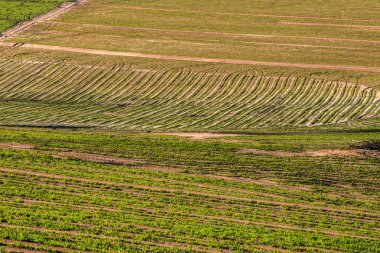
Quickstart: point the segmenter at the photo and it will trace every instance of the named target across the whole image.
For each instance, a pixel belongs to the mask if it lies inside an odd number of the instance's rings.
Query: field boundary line
[[[67,52],[100,55],[113,56],[130,57],[143,58],[164,60],[187,61],[210,63],[217,63],[241,65],[269,66],[274,67],[292,67],[296,68],[319,69],[350,71],[369,72],[380,73],[380,67],[353,66],[341,65],[315,64],[300,63],[280,62],[257,61],[251,60],[228,59],[214,58],[209,58],[186,56],[168,55],[152,54],[118,51],[101,50],[93,49],[80,48],[57,46],[35,44],[13,43],[8,43],[0,42],[0,46],[16,47],[25,48]]]
[[[8,39],[17,35],[25,30],[27,30],[33,26],[42,22],[56,17],[88,1],[86,0],[75,0],[71,2],[66,2],[62,4],[56,8],[38,16],[29,21],[25,21],[17,24],[6,31],[2,33],[0,33],[0,41],[3,40]]]

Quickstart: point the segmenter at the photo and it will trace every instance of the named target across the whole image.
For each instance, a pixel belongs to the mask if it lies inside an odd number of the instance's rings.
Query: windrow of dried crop
[[[151,128],[168,129],[182,128],[191,129],[248,129],[271,126],[311,126],[349,122],[378,117],[380,112],[379,91],[357,84],[315,79],[307,77],[273,76],[256,75],[247,73],[195,72],[190,69],[160,69],[110,68],[30,61],[2,60],[0,64],[0,105],[3,111],[1,122],[5,124],[44,124],[83,125],[129,129]],[[38,107],[43,105],[45,109],[42,113]]]

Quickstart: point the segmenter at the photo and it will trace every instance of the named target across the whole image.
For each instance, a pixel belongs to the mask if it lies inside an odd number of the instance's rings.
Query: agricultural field
[[[57,6],[58,6],[64,2],[64,0],[0,0],[0,33],[21,22],[29,20],[52,9]]]
[[[250,0],[233,1],[227,0],[154,0],[81,0],[64,2],[56,0],[0,1],[0,109],[0,252],[38,253],[55,252],[203,252],[211,253],[256,252],[380,252],[380,2],[371,0],[278,1]],[[37,18],[8,29],[17,23],[44,13]]]
[[[50,130],[15,128],[0,128],[0,221],[0,244],[5,245],[4,249],[26,249],[47,252],[379,252],[380,244],[379,224],[380,208],[378,198],[380,176],[376,152],[362,148],[369,140],[380,137],[378,132],[285,133],[242,135],[227,135],[173,134],[109,132],[86,130]],[[333,156],[323,152],[326,146],[341,154]]]
[[[190,69],[150,68],[82,66],[69,64],[5,59],[0,62],[0,67],[3,71],[0,75],[0,107],[4,114],[0,121],[4,125],[55,125],[144,130],[176,130],[183,129],[244,131],[262,127],[331,125],[337,123],[345,124],[349,123],[366,124],[366,120],[378,117],[380,113],[380,94],[377,90],[355,83],[331,81],[310,77],[270,76],[254,71],[228,73],[217,69],[198,72]]]
[[[273,3],[263,0],[242,0],[237,4],[229,0],[216,0],[200,1],[188,0],[179,2],[175,0],[152,1],[96,0],[92,0],[56,19],[41,23],[22,35],[11,40],[17,42],[90,49],[96,49],[162,55],[261,61],[329,65],[341,65],[371,67],[377,67],[379,72],[380,56],[380,2],[371,0],[356,1],[352,0],[332,1],[299,1],[289,0]]]
[[[378,3],[371,1],[363,3],[362,17],[353,16],[359,3],[345,0],[340,6],[328,1],[313,9],[307,8],[310,4],[292,1],[274,7],[263,1],[255,1],[255,8],[248,8],[252,1],[242,1],[239,6],[230,6],[230,1],[206,1],[201,4],[186,0],[179,6],[177,1],[121,1],[91,0],[78,2],[78,6],[54,18],[39,22],[29,29],[0,43],[0,107],[3,113],[0,124],[18,126],[26,125],[35,126],[53,125],[64,126],[96,127],[121,130],[242,131],[251,131],[263,127],[268,128],[326,126],[378,125],[380,109],[380,66],[379,18],[376,12],[380,7]],[[326,8],[335,8],[334,15],[327,13]],[[290,14],[288,7],[300,15]]]

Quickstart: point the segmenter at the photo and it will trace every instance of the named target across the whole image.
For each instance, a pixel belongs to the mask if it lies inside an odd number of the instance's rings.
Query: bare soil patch
[[[164,135],[174,136],[183,137],[187,137],[193,139],[204,139],[211,138],[226,137],[230,137],[243,136],[239,134],[231,134],[213,133],[206,133],[188,132],[169,132],[167,133],[155,133],[153,134]]]
[[[88,161],[105,164],[116,165],[124,166],[137,167],[137,166],[142,169],[146,169],[167,172],[179,172],[182,170],[175,168],[171,168],[155,166],[149,166],[144,164],[144,161],[135,160],[131,159],[124,158],[112,156],[103,155],[87,153],[71,152],[60,152],[54,156],[61,158],[65,158],[70,157]]]
[[[380,152],[376,151],[372,151],[363,149],[339,150],[324,150],[308,151],[300,152],[278,151],[274,151],[255,149],[242,149],[237,152],[240,153],[249,154],[253,154],[266,155],[281,157],[290,157],[313,156],[345,156],[366,157],[371,156],[380,157]]]
[[[68,152],[61,152],[56,155],[56,156],[61,158],[64,157],[69,157],[81,159],[89,161],[101,163],[105,164],[122,165],[132,165],[136,164],[136,160],[129,159],[103,155],[93,154],[88,153]]]
[[[20,143],[0,143],[0,148],[10,149],[19,150],[30,150],[34,148],[34,146],[30,144]]]

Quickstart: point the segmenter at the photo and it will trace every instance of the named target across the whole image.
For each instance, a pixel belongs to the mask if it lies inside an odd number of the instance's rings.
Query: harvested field
[[[224,59],[194,57],[170,55],[146,54],[137,53],[129,52],[121,52],[102,50],[98,50],[78,48],[32,44],[16,43],[0,43],[0,46],[17,47],[57,51],[90,54],[99,55],[132,57],[153,59],[197,62],[216,63],[262,66],[283,67],[303,68],[316,69],[338,70],[349,71],[369,72],[380,73],[380,67],[353,66],[341,65],[303,64],[284,62],[276,62],[254,61],[246,60]],[[301,45],[307,47],[309,45]]]
[[[170,0],[156,2],[136,1],[134,3],[122,1],[92,0],[76,9],[48,22],[43,22],[10,41],[18,43],[25,43],[42,46],[59,46],[67,48],[110,51],[132,55],[159,56],[168,58],[205,59],[217,59],[221,61],[251,62],[260,63],[267,67],[270,62],[275,65],[295,67],[306,66],[317,66],[322,69],[329,66],[346,65],[350,71],[365,71],[365,67],[375,69],[379,67],[380,42],[380,19],[375,15],[380,9],[379,4],[369,1],[357,3],[350,0],[342,4],[324,2],[318,7],[314,6],[312,10],[301,1],[289,1],[283,7],[285,13],[279,13],[280,3],[269,6],[263,1],[240,1],[239,6],[231,6],[230,1],[206,1],[202,4],[191,1],[179,6],[176,1]],[[360,8],[361,12],[360,18],[351,13]],[[300,14],[295,12],[301,6],[305,8]],[[221,10],[219,6],[225,6],[229,10]],[[291,5],[292,13],[287,9]]]
[[[0,60],[0,69],[3,73],[0,82],[0,107],[3,113],[0,123],[7,125],[51,125],[103,127],[121,129],[206,129],[214,130],[227,129],[249,129],[272,126],[309,126],[335,124],[379,117],[380,111],[379,91],[357,84],[307,78],[299,78],[283,76],[277,77],[240,73],[231,74],[220,72],[194,72],[190,69],[161,69],[104,68],[57,63],[29,62],[10,60]],[[41,111],[40,106],[46,108]]]

